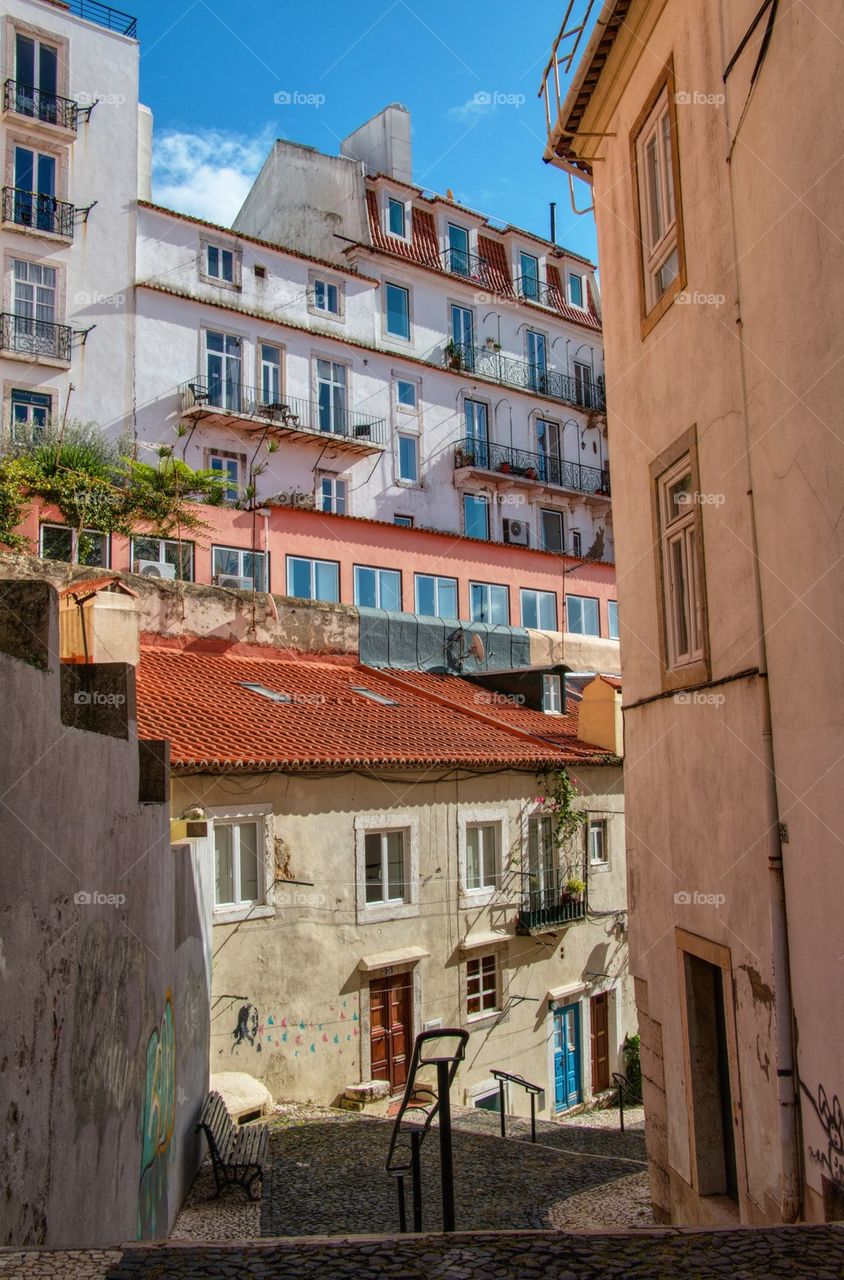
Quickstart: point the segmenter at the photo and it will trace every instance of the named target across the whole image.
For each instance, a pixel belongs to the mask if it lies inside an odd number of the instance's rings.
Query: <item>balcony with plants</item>
[[[551,454],[536,453],[465,436],[454,447],[454,470],[482,473],[484,479],[500,483],[523,485],[528,488],[563,490],[606,499],[610,497],[610,478],[608,468],[597,468],[566,460]]]
[[[537,364],[501,353],[498,343],[491,343],[484,347],[477,347],[448,340],[439,359],[449,369],[466,373],[582,409],[601,414],[606,410],[603,380],[599,378],[592,382],[587,382]]]
[[[523,885],[522,900],[516,920],[517,934],[532,935],[554,931],[586,918],[588,909],[583,834],[584,813],[575,807],[577,791],[565,768],[546,773],[543,782],[543,793],[537,797],[536,814],[547,819],[551,834],[551,848],[544,851],[534,866],[529,856],[527,869],[522,872]]]

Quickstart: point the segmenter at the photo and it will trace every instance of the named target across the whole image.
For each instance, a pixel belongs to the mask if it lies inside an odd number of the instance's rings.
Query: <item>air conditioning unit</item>
[[[158,561],[136,560],[133,567],[135,573],[144,576],[172,580],[176,578],[176,566],[170,563]]]
[[[244,577],[222,574],[216,576],[214,580],[216,585],[232,589],[249,590],[253,590],[253,581],[251,577]]]
[[[514,519],[503,519],[503,539],[505,543],[510,543],[525,546],[529,546],[529,527],[526,521]]]

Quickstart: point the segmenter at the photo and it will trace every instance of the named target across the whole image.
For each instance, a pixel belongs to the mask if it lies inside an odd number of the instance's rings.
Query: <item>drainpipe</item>
[[[797,1086],[793,1004],[791,985],[787,907],[783,867],[766,644],[766,628],[759,562],[745,351],[742,338],[740,260],[737,244],[736,212],[731,171],[729,175],[730,215],[740,359],[739,363],[744,431],[746,488],[749,499],[750,532],[753,561],[753,584],[758,636],[758,659],[762,692],[762,754],[767,773],[768,869],[772,944],[777,1096],[782,1167],[780,1209],[782,1220],[787,1223],[799,1220],[802,1208],[802,1156],[799,1132],[799,1096]],[[723,117],[726,142],[725,154],[729,155],[731,123],[728,97]],[[726,65],[723,6],[720,5],[722,65]]]

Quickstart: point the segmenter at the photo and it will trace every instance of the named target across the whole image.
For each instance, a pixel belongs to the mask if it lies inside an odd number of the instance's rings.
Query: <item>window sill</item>
[[[345,317],[344,313],[334,312],[309,305],[307,309],[309,314],[314,316],[319,319],[331,321],[335,323],[345,323]]]
[[[238,293],[242,292],[242,285],[238,282],[229,282],[200,273],[200,282],[222,289],[227,292],[233,292]]]
[[[459,898],[459,909],[482,908],[498,901],[501,895],[501,890],[497,887],[474,890],[460,889]]]
[[[0,352],[1,358],[30,365],[40,365],[63,369],[70,369],[72,361],[41,353],[16,351],[3,348]]]
[[[495,1023],[502,1015],[502,1009],[494,1010],[472,1015],[467,1015],[466,1020],[466,1026],[469,1031],[481,1030]]]
[[[415,917],[421,913],[417,902],[410,902],[400,903],[394,903],[366,905],[357,909],[357,923],[361,925],[373,924]]]
[[[3,219],[2,226],[4,231],[21,234],[29,238],[41,239],[63,245],[71,245],[73,241],[73,236],[47,230],[15,221],[14,219]]]
[[[213,925],[235,923],[247,920],[264,919],[274,917],[275,913],[275,908],[267,903],[248,906],[238,906],[218,908],[214,908],[212,921]]]

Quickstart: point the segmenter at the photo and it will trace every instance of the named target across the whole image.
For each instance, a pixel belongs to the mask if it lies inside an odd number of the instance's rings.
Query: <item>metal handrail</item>
[[[77,128],[79,107],[77,102],[57,94],[46,92],[9,77],[5,82],[4,106],[5,110],[75,131]]]
[[[0,349],[30,355],[34,357],[44,356],[70,362],[73,332],[69,326],[5,312],[0,315]]]
[[[451,1113],[450,1090],[459,1065],[464,1059],[469,1033],[463,1028],[438,1028],[419,1033],[416,1038],[402,1101],[395,1118],[385,1163],[386,1171],[397,1178],[400,1226],[402,1233],[407,1231],[404,1189],[404,1178],[409,1172],[412,1180],[414,1232],[422,1231],[422,1210],[420,1148],[435,1118],[439,1118],[443,1231],[455,1230],[453,1168],[451,1144]],[[413,1112],[424,1112],[426,1121],[421,1125],[408,1126],[410,1141],[409,1161],[401,1164],[396,1162],[399,1140],[404,1131],[402,1122],[418,1091],[417,1072],[423,1066],[436,1066],[437,1086],[430,1107],[413,1107]],[[453,1053],[427,1055],[423,1051],[426,1044],[450,1039],[458,1041]]]
[[[518,276],[515,282],[515,289],[518,296],[523,300],[554,308],[559,310],[563,300],[562,289],[556,285],[540,282],[536,276]]]
[[[62,0],[62,6],[75,15],[104,27],[109,30],[133,38],[137,38],[137,18],[131,15],[95,0]]]
[[[624,1133],[624,1095],[626,1089],[629,1101],[640,1102],[641,1100],[634,1090],[631,1082],[625,1073],[612,1072],[612,1080],[616,1085],[618,1093],[619,1116],[620,1122],[620,1131]]]
[[[197,407],[220,410],[242,417],[253,417],[277,426],[327,436],[338,436],[381,444],[387,441],[387,425],[385,419],[298,397],[282,395],[276,400],[267,400],[265,390],[238,382],[215,381],[199,375],[182,386],[183,412]]]
[[[74,206],[51,195],[14,187],[7,186],[3,188],[2,215],[4,221],[69,238],[74,236]]]
[[[485,257],[449,246],[440,255],[440,265],[449,273],[476,284],[489,285],[489,262]]]
[[[465,437],[454,444],[455,469],[471,466],[488,471],[493,471],[586,494],[610,494],[609,469],[592,467],[576,462],[571,462],[549,454],[540,454],[470,437]]]
[[[584,383],[570,375],[549,369],[543,364],[529,362],[516,357],[504,355],[493,348],[480,348],[464,343],[456,343],[452,340],[446,344],[441,358],[446,367],[484,377],[496,382],[579,407],[600,412],[605,411],[605,400],[602,389],[596,382]]]
[[[506,1115],[504,1106],[506,1082],[513,1083],[524,1089],[530,1095],[531,1119],[531,1142],[536,1143],[536,1097],[544,1091],[542,1087],[526,1080],[520,1075],[496,1069],[492,1069],[491,1074],[494,1079],[498,1080],[499,1086],[500,1114],[500,1130],[502,1138],[506,1137]]]

